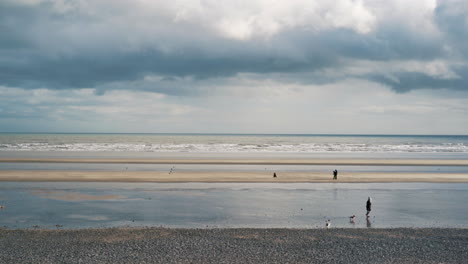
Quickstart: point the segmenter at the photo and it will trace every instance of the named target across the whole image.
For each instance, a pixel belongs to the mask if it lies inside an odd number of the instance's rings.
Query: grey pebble
[[[156,228],[111,228],[107,229],[57,230],[14,230],[0,229],[0,263],[385,263],[464,263],[468,257],[468,229],[303,229],[178,229]]]

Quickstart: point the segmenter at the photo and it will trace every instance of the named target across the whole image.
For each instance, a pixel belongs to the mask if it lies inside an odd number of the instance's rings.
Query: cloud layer
[[[334,69],[336,74],[330,77],[329,82],[351,75],[385,84],[400,92],[423,88],[466,89],[467,64],[468,12],[466,1],[359,1],[354,0],[328,1],[237,1],[125,1],[84,0],[78,1],[48,0],[24,0],[20,1],[1,1],[0,6],[0,26],[2,33],[0,44],[0,84],[11,87],[59,89],[88,88],[112,89],[111,83],[143,80],[149,76],[159,76],[163,80],[156,87],[167,87],[167,81],[176,78],[202,79],[234,76],[241,73],[271,74],[306,73]],[[364,61],[389,64],[392,70],[375,72],[371,62],[367,72],[360,76],[344,70],[343,66],[352,67],[359,61]],[[395,67],[402,62],[414,61],[428,65],[438,60],[442,70],[450,74],[445,76],[436,69],[432,72],[402,69]],[[165,89],[154,88],[160,93]],[[311,78],[303,81],[315,81]]]
[[[14,124],[13,120],[49,118],[60,116],[61,120],[79,120],[93,111],[109,115],[115,111],[118,97],[128,103],[128,112],[142,120],[147,113],[164,113],[168,116],[189,116],[196,119],[219,107],[227,107],[234,112],[243,108],[262,112],[242,103],[245,98],[254,98],[260,102],[276,94],[288,99],[292,108],[296,105],[292,98],[313,97],[311,91],[328,90],[331,96],[339,97],[348,80],[353,85],[373,86],[376,91],[388,90],[392,94],[426,93],[423,98],[437,98],[426,94],[436,92],[444,106],[450,97],[468,98],[468,3],[462,0],[373,1],[367,0],[312,1],[306,0],[279,1],[177,0],[173,1],[145,0],[2,0],[0,4],[0,90],[1,98],[0,118]],[[395,101],[393,106],[381,108],[374,104],[359,107],[361,114],[392,112],[396,109],[417,112]],[[74,108],[67,108],[69,116],[56,112],[57,101],[68,101]],[[238,104],[216,105],[208,97],[229,97]],[[32,102],[45,94],[50,97],[47,102]],[[158,107],[152,106],[147,97],[160,103]],[[307,111],[305,106],[293,114],[298,115]],[[446,109],[442,111],[448,115],[459,112]],[[102,101],[101,95],[106,95],[109,101]],[[132,105],[123,95],[137,103]]]

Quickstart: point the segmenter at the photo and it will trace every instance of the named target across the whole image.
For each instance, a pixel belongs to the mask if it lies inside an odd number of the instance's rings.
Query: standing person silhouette
[[[368,199],[366,203],[366,209],[367,211],[366,216],[369,217],[369,213],[371,212],[371,206],[372,204],[371,197],[368,197]]]
[[[336,180],[337,180],[338,171],[335,169],[333,172],[333,179]]]

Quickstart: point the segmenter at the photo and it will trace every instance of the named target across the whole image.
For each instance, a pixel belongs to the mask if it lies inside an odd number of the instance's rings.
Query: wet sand
[[[93,200],[99,201],[106,200],[125,199],[126,197],[119,195],[95,195],[85,194],[77,192],[64,191],[42,190],[35,190],[30,192],[42,198],[58,200],[65,201],[95,201]]]
[[[186,171],[144,171],[115,171],[47,170],[0,170],[0,181],[67,181],[90,182],[333,182],[331,171],[321,172],[276,171],[278,178],[273,178],[273,172],[269,170],[261,171],[204,171],[200,170]],[[207,165],[224,165],[228,166],[243,165],[299,165],[368,166],[462,166],[466,166],[468,171],[468,159],[381,159],[287,159],[283,158],[253,159],[232,158],[228,159],[200,158],[186,159],[182,158],[134,159],[127,158],[119,159],[109,159],[101,158],[97,159],[81,158],[0,157],[0,163],[40,163],[45,164],[68,163],[97,164],[165,164],[172,166],[181,164],[194,165],[202,164]],[[338,182],[446,182],[451,183],[468,182],[468,172],[455,173],[436,172],[432,173],[404,172],[345,172],[341,171],[338,176]]]
[[[464,183],[468,182],[468,173],[425,173],[365,172],[340,173],[337,180],[332,180],[332,172],[277,172],[277,178],[273,178],[272,172],[228,172],[222,171],[218,172],[214,171],[175,171],[171,173],[158,171],[60,171],[34,170],[5,170],[0,172],[0,181],[21,181],[44,182],[171,182],[175,183],[180,182],[249,182],[270,183],[279,182],[283,183],[308,182],[336,182],[349,183],[394,182],[429,182],[436,183],[440,182],[455,183]]]
[[[0,230],[0,263],[7,263],[413,263],[465,263],[468,256],[468,229],[434,229],[430,228],[418,229],[247,229],[178,229],[156,228],[111,228],[105,229],[62,230]]]

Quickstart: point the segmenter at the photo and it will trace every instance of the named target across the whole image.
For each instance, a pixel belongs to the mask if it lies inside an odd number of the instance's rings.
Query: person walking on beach
[[[333,179],[336,180],[337,180],[338,171],[335,169],[333,172]]]
[[[368,197],[368,199],[366,203],[366,209],[367,211],[366,216],[369,217],[369,213],[371,212],[371,208],[372,202],[370,197]]]

